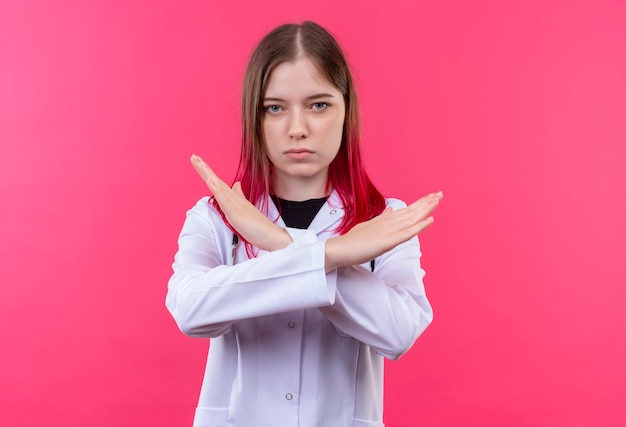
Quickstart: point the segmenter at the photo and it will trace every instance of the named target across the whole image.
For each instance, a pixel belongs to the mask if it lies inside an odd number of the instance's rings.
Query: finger
[[[417,229],[416,234],[418,234],[427,228],[431,226],[434,222],[434,218],[435,217],[431,216],[419,222],[416,226]]]
[[[194,168],[201,177],[205,183],[207,183],[210,187],[215,185],[222,180],[216,175],[213,171],[198,155],[193,154],[191,158],[191,162]]]
[[[193,167],[200,176],[205,182],[213,177],[210,176],[208,165],[197,155],[193,154],[190,159]]]
[[[434,200],[439,200],[443,198],[443,192],[441,191],[437,191],[439,192],[432,193],[422,197],[416,201],[418,202],[422,202],[427,203]]]
[[[442,191],[437,193],[433,193],[429,195],[425,196],[413,203],[408,207],[410,211],[426,216],[436,208],[441,200],[443,196]]]
[[[400,220],[408,221],[412,223],[416,223],[425,219],[434,211],[437,206],[437,203],[433,203],[420,201],[415,203],[406,208],[407,209],[403,212],[404,216],[397,218]]]
[[[404,239],[407,240],[417,235],[429,227],[434,223],[434,216],[430,216],[426,218],[413,224],[409,227],[400,232],[405,236]]]
[[[422,221],[424,221],[430,218],[432,218],[432,215],[435,210],[438,206],[438,200],[437,202],[429,203],[428,205],[424,206],[416,212],[414,217],[413,217],[418,223]]]
[[[441,191],[437,191],[439,192],[428,194],[430,195],[425,196],[418,200],[418,201],[422,201],[425,203],[432,203],[432,202],[441,200],[443,197],[443,192]]]

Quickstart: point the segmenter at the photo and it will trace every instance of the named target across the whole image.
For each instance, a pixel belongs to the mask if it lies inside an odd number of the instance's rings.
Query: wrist
[[[285,248],[286,247],[293,242],[293,241],[287,230],[283,229],[284,228],[277,227],[280,231],[272,241],[268,251],[273,251]]]
[[[328,272],[333,270],[341,266],[339,258],[341,251],[339,247],[339,243],[340,236],[328,239],[325,243],[325,271]]]

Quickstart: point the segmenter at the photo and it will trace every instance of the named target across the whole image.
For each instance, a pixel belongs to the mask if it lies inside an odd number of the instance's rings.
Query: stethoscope
[[[232,246],[232,265],[235,265],[237,262],[237,247],[239,240],[238,235],[233,233]]]
[[[238,235],[233,233],[232,246],[232,265],[235,265],[237,262],[237,246],[239,242],[239,240]],[[374,272],[375,266],[375,259],[370,260],[370,268],[372,273]]]

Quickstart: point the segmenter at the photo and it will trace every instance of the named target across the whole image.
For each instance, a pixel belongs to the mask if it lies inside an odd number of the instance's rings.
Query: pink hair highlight
[[[242,96],[242,140],[240,156],[235,182],[240,180],[243,194],[267,216],[271,184],[271,165],[265,153],[262,120],[263,114],[262,101],[272,70],[281,63],[293,61],[300,57],[305,56],[312,60],[323,77],[343,93],[346,107],[346,116],[342,141],[338,154],[330,165],[328,174],[327,191],[335,189],[343,205],[345,216],[336,231],[343,235],[356,225],[380,214],[385,208],[385,199],[366,174],[363,164],[360,146],[360,117],[356,93],[349,68],[340,47],[330,33],[315,23],[307,21],[300,24],[288,24],[275,28],[263,38],[253,53],[246,71]],[[210,201],[220,213],[227,226],[234,232],[214,198]],[[257,251],[246,241],[246,251],[249,257],[257,256]],[[275,222],[279,218],[269,218]]]

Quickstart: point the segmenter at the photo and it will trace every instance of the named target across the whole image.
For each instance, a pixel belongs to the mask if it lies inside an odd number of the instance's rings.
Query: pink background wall
[[[204,156],[225,179],[232,179],[238,154],[240,82],[246,60],[257,38],[279,23],[313,19],[335,32],[352,62],[363,106],[366,161],[372,176],[386,194],[411,200],[439,188],[446,193],[434,226],[422,235],[428,292],[435,309],[435,322],[407,356],[387,365],[386,421],[388,426],[626,426],[626,242],[626,1],[420,1],[342,2],[322,0],[305,4],[284,0],[250,5],[236,2],[182,1],[1,1],[0,6],[0,261],[0,426],[190,426],[199,388],[208,341],[183,337],[164,307],[166,284],[184,212],[206,191],[187,161],[192,151]]]

